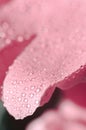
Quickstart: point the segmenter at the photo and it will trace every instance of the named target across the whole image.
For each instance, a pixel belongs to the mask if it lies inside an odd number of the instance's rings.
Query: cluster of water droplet
[[[8,23],[5,22],[1,24],[0,27],[0,40],[3,40],[3,43],[6,44],[10,44],[11,42],[11,37],[9,37],[10,35],[9,34],[13,35],[11,34],[12,32],[11,28],[10,30],[9,27]]]
[[[22,84],[25,84],[23,83],[25,82],[21,81],[13,80],[15,81],[11,81],[11,82],[13,89],[10,88],[6,90],[6,92],[4,96],[5,103],[7,103],[3,105],[6,106],[7,106],[6,104],[8,104],[9,109],[11,106],[13,110],[14,107],[14,110],[16,114],[19,113],[21,114],[16,115],[16,117],[21,118],[22,118],[28,115],[28,114],[32,114],[33,112],[33,107],[35,110],[35,107],[38,107],[40,102],[40,96],[41,88],[39,87],[34,86],[34,85],[30,87],[25,87],[23,92],[22,90],[19,94],[19,90],[18,92],[20,85],[22,88]],[[22,117],[18,117],[21,115],[22,115]],[[23,111],[24,109],[25,111],[25,112]],[[13,103],[13,106],[12,105]]]
[[[23,42],[24,40],[23,36],[20,35],[16,36],[16,32],[14,31],[13,27],[12,27],[6,22],[4,22],[0,24],[0,48],[2,48],[7,45],[12,43],[13,40],[15,40],[19,42]]]

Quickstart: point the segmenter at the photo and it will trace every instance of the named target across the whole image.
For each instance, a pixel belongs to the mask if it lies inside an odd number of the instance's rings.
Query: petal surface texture
[[[73,102],[70,100],[66,100],[62,102],[59,107],[58,110],[54,110],[50,111],[49,110],[41,115],[40,117],[34,120],[29,124],[28,125],[26,128],[26,130],[41,130],[39,129],[44,130],[70,130],[68,129],[73,130],[85,130],[86,128],[86,110],[84,108],[77,105]]]
[[[86,16],[86,11],[85,6],[86,8],[86,2],[85,0],[81,1],[75,0],[76,1],[69,0],[71,1],[65,0],[51,0],[40,2],[40,0],[38,1],[37,6],[34,6],[35,5],[35,0],[30,4],[32,4],[32,8],[33,6],[35,7],[30,11],[32,11],[31,16],[30,16],[32,20],[31,22],[33,22],[32,27],[34,26],[35,30],[36,30],[37,36],[30,45],[28,45],[22,54],[15,60],[13,64],[10,68],[3,85],[3,97],[4,105],[7,109],[9,113],[15,117],[17,119],[21,119],[32,114],[36,109],[38,106],[42,105],[47,102],[52,94],[53,90],[49,92],[45,93],[50,87],[56,85],[66,77],[77,71],[80,67],[85,65],[86,61]],[[33,11],[37,14],[33,15]],[[17,17],[21,17],[21,15]],[[42,97],[44,96],[45,98]]]

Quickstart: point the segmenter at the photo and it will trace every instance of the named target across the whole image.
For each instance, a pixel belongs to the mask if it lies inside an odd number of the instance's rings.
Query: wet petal
[[[29,43],[31,43],[31,42],[34,37],[33,35],[30,39],[22,41],[20,45],[20,43],[19,40],[18,42],[16,38],[15,41],[11,41],[13,42],[9,45],[3,46],[3,48],[1,48],[0,53],[0,98],[1,96],[2,89],[1,91],[2,87],[1,89],[3,82],[3,81],[5,77],[9,67],[13,62],[16,57],[20,54]]]
[[[3,85],[3,94],[4,106],[6,107],[10,114],[11,114],[17,119],[21,118],[21,119],[29,115],[33,114],[37,107],[44,104],[44,103],[49,102],[48,101],[54,90],[54,87],[58,85],[58,83],[62,81],[67,77],[75,72],[79,69],[78,73],[81,77],[83,76],[82,71],[80,67],[85,65],[86,61],[86,40],[85,36],[86,30],[86,19],[85,15],[86,11],[84,9],[84,3],[86,6],[86,3],[82,2],[77,2],[77,1],[71,5],[71,2],[59,2],[59,8],[58,6],[58,2],[56,5],[53,1],[50,3],[44,3],[45,5],[49,5],[49,7],[46,11],[47,16],[43,14],[45,14],[45,10],[43,10],[43,6],[41,5],[42,10],[41,11],[37,12],[37,23],[33,23],[38,27],[36,39],[28,46],[22,54],[18,57],[10,68]],[[79,82],[79,81],[75,79],[79,79],[79,75],[78,77],[76,73],[71,79],[71,82],[76,81],[75,83]],[[68,87],[61,84],[59,84],[59,87],[62,88],[70,87],[70,83]],[[44,17],[40,19],[40,13],[38,12],[42,12],[41,13]],[[52,91],[48,91],[51,90],[51,86],[53,86],[53,87]],[[55,9],[51,12],[52,7],[53,8]],[[41,21],[45,21],[44,23]],[[68,80],[67,78],[66,83]],[[37,10],[39,9],[38,7]],[[39,22],[39,27],[38,25]]]

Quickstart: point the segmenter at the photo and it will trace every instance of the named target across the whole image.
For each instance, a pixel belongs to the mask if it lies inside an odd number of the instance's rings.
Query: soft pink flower
[[[2,86],[2,98],[4,105],[10,114],[17,119],[22,119],[28,116],[33,114],[37,107],[41,106],[48,102],[56,86],[62,89],[68,98],[72,98],[80,104],[78,98],[73,97],[73,94],[70,88],[82,82],[85,82],[86,70],[86,40],[85,36],[86,30],[86,18],[85,16],[86,12],[85,8],[86,4],[85,0],[82,1],[78,0],[47,0],[42,1],[40,0],[36,1],[36,0],[29,1],[31,0],[17,0],[11,1],[5,5],[0,8],[1,28],[0,51],[0,86]],[[74,114],[77,114],[76,110],[82,112],[81,107],[79,110],[78,106],[73,104],[72,104],[70,100],[67,104],[67,108],[70,104],[73,109]],[[58,120],[57,122],[62,122],[58,119],[59,115],[60,108],[57,115],[51,120]],[[71,123],[69,121],[69,125],[66,130],[70,129]],[[78,130],[78,124],[75,122],[76,127],[70,130],[77,128]],[[60,129],[58,125],[54,125],[56,128]],[[46,113],[43,117],[45,121]],[[84,103],[81,102],[81,105],[85,105]],[[53,111],[53,115],[54,114],[57,113]],[[78,92],[75,89],[74,92]],[[49,114],[52,114],[50,111]],[[47,124],[48,118],[46,122]],[[5,21],[6,23],[2,22]],[[71,117],[70,115],[67,116]],[[79,126],[82,127],[84,126]]]
[[[86,128],[86,101],[85,103],[86,96],[85,91],[86,93],[86,84],[80,84],[66,91],[64,91],[65,97],[65,99],[61,101],[61,102],[58,107],[58,104],[56,109],[49,110],[41,115],[41,116],[32,121],[31,123],[27,125],[26,130],[85,130]]]

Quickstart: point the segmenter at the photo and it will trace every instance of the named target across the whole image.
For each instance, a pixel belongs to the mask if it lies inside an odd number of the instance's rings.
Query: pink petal
[[[59,85],[60,88],[66,88],[70,87],[70,83],[69,86],[64,86],[61,81],[64,80],[64,83],[65,82],[64,78],[70,76],[73,72],[75,77],[72,77],[70,82],[74,84],[75,83],[77,83],[79,78],[83,76],[82,71],[78,71],[79,75],[74,73],[75,72],[82,66],[84,66],[86,62],[86,40],[85,36],[86,30],[86,19],[85,14],[86,12],[84,4],[85,6],[86,4],[84,0],[81,4],[81,1],[73,3],[67,1],[67,2],[63,1],[61,2],[58,0],[58,3],[55,4],[53,1],[47,3],[45,2],[43,6],[41,5],[42,10],[39,10],[36,15],[40,17],[38,17],[37,18],[38,22],[33,24],[38,26],[37,34],[38,32],[37,37],[33,42],[33,43],[28,46],[22,54],[18,57],[10,68],[3,85],[3,94],[4,106],[6,107],[10,114],[11,114],[17,119],[21,118],[21,119],[27,116],[32,114],[36,109],[38,106],[42,105],[48,101],[53,92],[55,86]],[[47,15],[45,15],[45,11],[43,8],[44,5],[47,5],[46,12]],[[43,17],[41,19],[39,13],[39,12],[43,13]],[[51,92],[50,89],[51,91],[51,86],[54,86]],[[54,10],[51,12],[52,8]],[[31,19],[34,16],[32,15]],[[67,79],[66,82],[69,82]],[[47,90],[47,94],[45,94],[46,92]],[[37,10],[39,9],[38,7]],[[72,81],[77,81],[75,82]]]
[[[13,23],[9,20],[7,19],[11,19],[9,17],[13,18],[11,16],[11,15],[13,11],[10,11],[11,8],[13,8],[14,2],[13,0],[11,4],[10,2],[12,1],[10,0],[0,0],[0,98],[1,96],[1,87],[3,83],[3,81],[8,70],[8,68],[13,62],[13,61],[24,49],[31,41],[34,37],[35,39],[35,35],[33,34],[26,35],[26,34],[25,32],[23,37],[22,34],[16,32],[14,24],[14,20]],[[9,6],[9,10],[8,7],[8,5]],[[17,32],[19,30],[18,28]],[[10,7],[9,5],[10,4]]]
[[[70,99],[71,100],[75,103],[79,105],[80,106],[82,106],[86,108],[86,100],[85,102],[86,96],[86,83],[82,83],[77,85],[76,86],[64,91],[66,98]]]
[[[62,124],[61,119],[58,113],[56,112],[58,111],[51,110],[53,111],[48,111],[43,114],[43,115],[38,118],[34,120],[29,124],[27,125],[26,130],[61,130],[61,126]]]
[[[10,1],[12,0],[0,0],[0,6],[4,4],[6,4]]]
[[[58,108],[58,110],[54,110],[50,111],[48,110],[47,112],[43,113],[43,115],[38,118],[34,120],[29,124],[27,125],[26,130],[85,130],[86,128],[86,110],[84,108],[80,107],[72,102],[73,101],[68,100],[64,100],[64,102],[63,100]]]
[[[20,44],[17,40],[13,41],[12,44],[8,45],[7,45],[2,49],[0,51],[0,98],[1,96],[2,90],[1,86],[2,88],[3,81],[5,77],[9,67],[13,62],[13,61],[24,49],[31,41],[34,37],[33,35],[30,39],[25,41]]]

